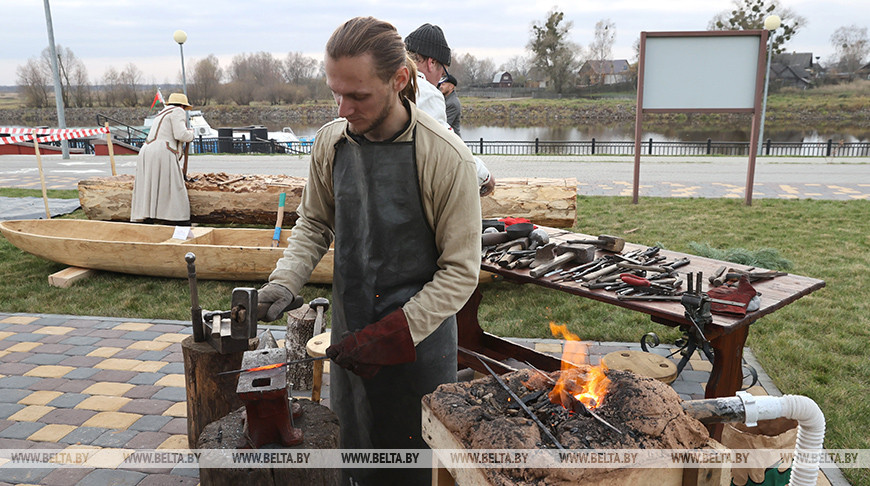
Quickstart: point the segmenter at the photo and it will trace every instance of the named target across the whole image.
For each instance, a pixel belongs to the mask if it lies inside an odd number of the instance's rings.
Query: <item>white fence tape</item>
[[[106,127],[87,129],[34,129],[15,127],[0,127],[0,133],[11,135],[6,137],[0,138],[0,145],[24,142],[32,142],[34,138],[34,133],[41,136],[36,140],[40,143],[50,142],[76,138],[84,138],[107,133],[109,129]]]

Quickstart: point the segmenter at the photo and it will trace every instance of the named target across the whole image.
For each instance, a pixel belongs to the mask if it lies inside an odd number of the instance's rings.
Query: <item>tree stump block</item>
[[[337,468],[327,468],[284,467],[279,466],[274,468],[256,467],[221,468],[200,468],[200,481],[202,486],[275,485],[339,485],[341,470]],[[303,429],[304,439],[302,444],[292,447],[284,447],[277,444],[270,444],[267,448],[271,451],[289,452],[316,449],[337,449],[339,445],[339,424],[337,416],[326,407],[304,399],[298,401],[302,407],[303,416],[295,422],[295,427]],[[209,425],[202,431],[196,449],[236,449],[244,447],[245,441],[244,435],[245,409],[243,407]]]
[[[303,359],[308,357],[306,350],[306,344],[313,336],[313,329],[316,316],[316,311],[307,304],[303,304],[300,308],[288,311],[287,329],[285,339],[285,346],[288,361]],[[313,362],[288,366],[286,370],[288,383],[292,390],[311,390],[313,385]]]
[[[228,354],[220,354],[207,342],[195,342],[191,335],[182,341],[186,388],[188,443],[190,448],[194,448],[201,432],[208,424],[243,406],[243,403],[236,393],[238,374],[218,376],[219,372],[240,369],[242,360],[243,352]],[[249,339],[248,350],[254,350],[259,342],[258,338]]]

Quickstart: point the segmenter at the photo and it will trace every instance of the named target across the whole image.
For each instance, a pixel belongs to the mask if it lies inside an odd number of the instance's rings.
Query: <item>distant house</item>
[[[591,60],[584,63],[578,73],[579,80],[580,84],[589,86],[596,85],[610,85],[631,82],[630,66],[627,60]]]
[[[548,87],[549,83],[549,77],[538,68],[536,67],[531,67],[526,77],[525,86],[528,88],[532,88],[543,89]]]
[[[812,53],[784,53],[782,54],[775,54],[771,60],[770,69],[770,82],[782,87],[791,87],[806,88],[812,85],[816,67],[813,62],[813,57]]]
[[[868,63],[863,66],[856,71],[856,74],[862,78],[862,79],[866,79],[870,80],[870,63]]]
[[[504,71],[495,73],[490,87],[501,88],[510,88],[513,83],[512,75],[506,71]]]

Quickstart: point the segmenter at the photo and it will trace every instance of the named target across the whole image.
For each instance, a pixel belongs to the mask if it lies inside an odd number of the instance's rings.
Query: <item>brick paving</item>
[[[120,450],[153,449],[187,449],[187,438],[184,370],[180,342],[191,333],[188,323],[179,321],[0,313],[0,449],[76,451],[86,449],[93,454],[82,467],[10,467],[0,459],[0,484],[81,485],[106,484],[140,486],[171,484],[194,485],[198,482],[198,470],[182,467],[145,468],[128,464],[109,453]],[[701,398],[711,365],[696,354],[672,385],[683,399]],[[604,355],[615,350],[640,350],[640,345],[632,343],[584,342],[589,363],[598,364]],[[511,339],[520,344],[560,358],[565,346],[564,340]],[[748,390],[755,394],[780,394],[754,359],[750,350],[745,349],[746,359],[759,373],[761,383]],[[322,404],[329,405],[329,366],[326,362]],[[271,330],[283,347],[284,331],[276,327]],[[665,355],[672,351],[663,347],[652,351]],[[294,392],[294,396],[307,397],[307,392]]]

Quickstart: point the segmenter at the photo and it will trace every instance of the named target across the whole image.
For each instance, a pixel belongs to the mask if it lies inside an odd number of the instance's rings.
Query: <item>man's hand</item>
[[[358,331],[349,334],[337,343],[327,348],[326,355],[338,365],[366,379],[374,377],[381,367],[387,365],[394,365],[412,362],[416,360],[416,352],[404,312],[400,307],[380,320]]]
[[[303,301],[301,296],[296,296],[288,289],[280,284],[272,283],[266,283],[258,292],[257,299],[258,297],[257,316],[258,320],[266,322],[271,322],[280,319],[285,311],[291,310],[301,306]]]
[[[491,174],[486,182],[480,186],[480,197],[484,197],[492,193],[495,187],[495,182],[494,178]]]

